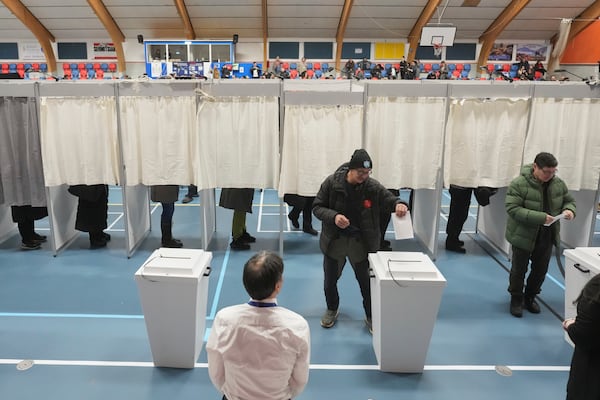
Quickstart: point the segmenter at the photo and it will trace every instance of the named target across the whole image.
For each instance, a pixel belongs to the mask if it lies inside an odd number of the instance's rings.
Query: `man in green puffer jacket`
[[[564,182],[556,175],[558,162],[552,154],[543,152],[536,156],[533,164],[523,166],[520,176],[514,179],[508,187],[505,203],[508,218],[505,237],[512,246],[512,264],[510,273],[508,290],[511,295],[510,313],[516,317],[522,317],[523,306],[532,313],[540,313],[540,308],[534,297],[539,294],[547,272],[553,245],[560,245],[560,223],[554,223],[555,217],[564,214],[564,218],[570,220],[574,218],[576,209],[575,201]],[[526,284],[524,282],[530,259],[531,269]]]

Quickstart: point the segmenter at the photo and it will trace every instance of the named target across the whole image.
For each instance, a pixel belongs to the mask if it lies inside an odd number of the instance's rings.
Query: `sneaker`
[[[335,323],[337,319],[339,313],[338,310],[330,310],[328,309],[323,316],[321,320],[321,326],[325,328],[331,328]]]
[[[368,329],[370,334],[373,334],[372,319],[370,317],[366,317],[364,321],[365,321],[365,325],[366,325]]]
[[[187,195],[182,199],[182,203],[186,204],[192,202],[193,200],[193,198],[191,196]]]
[[[237,240],[241,240],[242,242],[249,243],[254,243],[256,242],[256,238],[252,236],[246,231],[244,231],[240,238]]]
[[[103,237],[106,242],[107,240],[107,242],[111,240],[111,235],[105,232],[102,232],[102,237]]]
[[[23,242],[21,244],[21,249],[24,250],[34,250],[42,248],[40,242],[37,242],[33,241],[35,242],[31,242],[27,243]]]
[[[539,314],[541,311],[539,304],[535,301],[535,296],[526,296],[524,299],[524,307],[530,312],[534,314]]]

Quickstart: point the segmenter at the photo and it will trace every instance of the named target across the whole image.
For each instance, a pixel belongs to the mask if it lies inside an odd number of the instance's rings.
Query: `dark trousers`
[[[458,245],[459,240],[459,236],[467,219],[473,190],[472,188],[465,188],[451,185],[449,191],[451,198],[446,229],[447,236],[446,245],[454,246]]]
[[[510,274],[508,291],[513,295],[517,295],[534,296],[541,292],[541,287],[545,279],[552,251],[552,243],[548,240],[537,240],[533,251],[531,252],[512,246],[512,262]],[[525,286],[524,282],[530,259],[531,261],[531,269]]]
[[[30,220],[26,220],[21,222],[17,222],[18,230],[22,238],[22,242],[25,243],[29,244],[33,243],[34,239],[34,220],[32,219]]]
[[[161,220],[161,224],[171,224],[174,213],[175,206],[174,203],[163,203],[161,202],[162,207]]]
[[[301,213],[302,213],[303,223],[303,228],[312,228],[312,207],[315,196],[304,196],[289,194],[284,195],[284,200],[293,207],[288,216],[296,220],[299,219]]]
[[[371,318],[371,302],[370,279],[368,253],[360,238],[342,236],[331,243],[327,254],[324,255],[323,267],[324,269],[324,290],[327,307],[330,311],[339,309],[339,295],[337,287],[337,283],[341,275],[346,262],[346,257],[348,258],[353,269],[360,288],[361,294],[363,298],[363,307],[368,318]]]
[[[189,185],[188,188],[186,196],[189,197],[194,197],[198,195],[198,190],[197,186],[193,185]]]

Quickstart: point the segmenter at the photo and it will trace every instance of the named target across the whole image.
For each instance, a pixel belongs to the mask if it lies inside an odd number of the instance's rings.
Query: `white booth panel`
[[[505,233],[507,221],[507,215],[505,207],[505,199],[508,188],[504,187],[498,189],[497,193],[490,197],[490,204],[484,207],[478,206],[477,227],[477,233],[480,235],[493,246],[508,257],[510,253],[510,245],[505,238]]]
[[[582,190],[580,191],[570,191],[576,202],[576,219],[569,221],[565,220],[561,220],[561,241],[570,248],[591,246],[595,228],[597,211],[596,207],[598,203],[598,191]]]
[[[51,238],[55,256],[75,240],[79,233],[75,228],[78,198],[67,192],[68,185],[62,185],[58,186],[46,187],[48,203],[47,205],[51,230],[52,233]]]
[[[4,205],[0,205],[0,243],[6,240],[12,236],[15,232],[16,224],[12,220],[11,207]]]
[[[150,229],[150,197],[148,187],[144,185],[138,185],[134,186],[124,186],[123,191],[124,215],[125,219],[126,245],[127,256],[131,257],[137,248],[149,233]]]

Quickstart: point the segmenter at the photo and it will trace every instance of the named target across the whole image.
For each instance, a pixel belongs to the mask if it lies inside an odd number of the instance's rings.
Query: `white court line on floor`
[[[107,361],[80,360],[34,360],[34,365],[57,366],[80,366],[103,367],[139,367],[143,368],[154,367],[152,362]],[[493,365],[425,365],[424,370],[429,371],[495,371],[497,366]],[[310,364],[310,370],[379,370],[379,365],[349,365],[327,364]],[[569,371],[570,366],[538,366],[508,365],[507,367],[514,371],[541,372],[562,372]],[[15,365],[24,360],[18,359],[0,359],[0,365]],[[196,363],[194,368],[208,368],[208,363]]]

